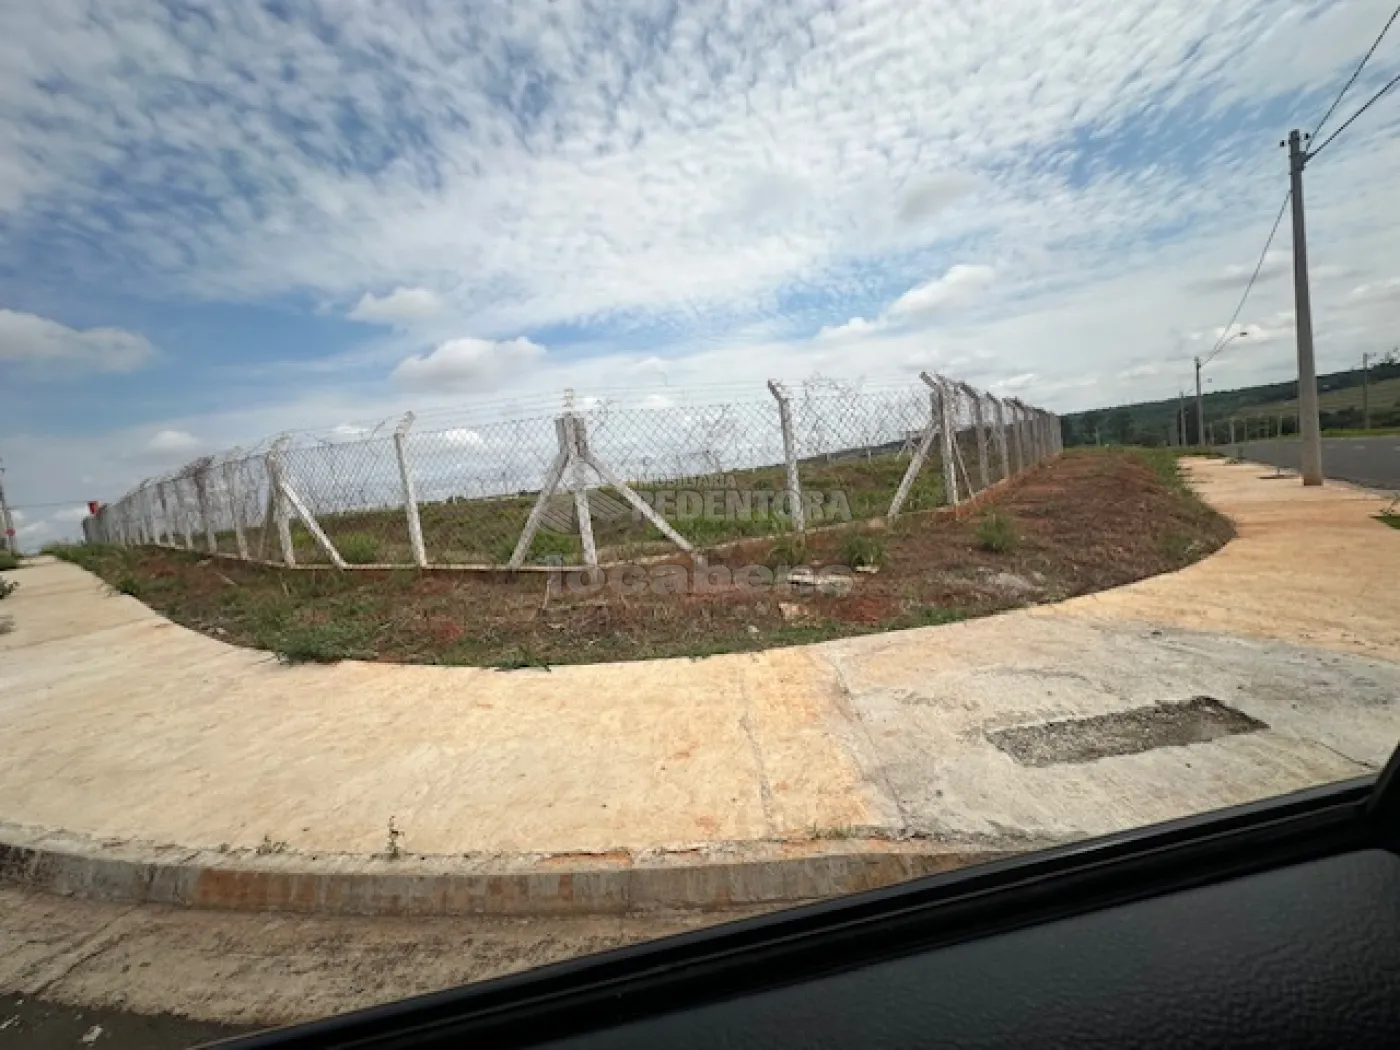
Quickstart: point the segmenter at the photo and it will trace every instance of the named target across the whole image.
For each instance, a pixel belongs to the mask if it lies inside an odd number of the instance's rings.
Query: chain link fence
[[[1014,399],[996,397],[955,380],[922,374],[920,386],[870,390],[817,379],[791,387],[775,381],[752,399],[719,404],[630,407],[607,401],[575,406],[570,394],[560,415],[468,425],[420,427],[411,412],[391,431],[344,428],[326,436],[282,435],[254,447],[202,458],[141,484],[88,521],[84,532],[97,542],[163,546],[276,565],[356,567],[445,567],[525,570],[542,566],[587,566],[711,549],[752,537],[801,534],[817,527],[894,519],[903,513],[957,505],[1061,451],[1058,417]]]

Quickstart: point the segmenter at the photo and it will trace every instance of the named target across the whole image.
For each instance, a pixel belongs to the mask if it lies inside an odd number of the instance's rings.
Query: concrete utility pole
[[[1185,447],[1188,442],[1186,423],[1185,394],[1183,390],[1179,390],[1179,418],[1177,431],[1178,437],[1178,446]]]
[[[1369,353],[1363,353],[1362,363],[1363,379],[1363,428],[1369,430],[1371,425],[1369,402]]]
[[[1300,131],[1292,130],[1287,141],[1290,164],[1295,304],[1297,342],[1301,472],[1304,486],[1322,485],[1321,443],[1309,289],[1302,175],[1308,157]]]
[[[16,533],[12,515],[5,497],[3,482],[3,476],[4,472],[3,463],[0,463],[0,532],[3,532],[4,548],[13,556],[18,555]]]
[[[1205,432],[1205,420],[1203,408],[1203,402],[1201,372],[1202,363],[1200,357],[1194,357],[1195,368],[1196,404],[1198,417],[1197,422],[1197,433],[1198,443],[1203,446],[1207,443]]]

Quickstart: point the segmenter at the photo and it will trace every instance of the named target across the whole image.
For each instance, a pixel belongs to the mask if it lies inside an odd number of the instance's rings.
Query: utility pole
[[[1185,396],[1183,390],[1179,390],[1179,408],[1178,443],[1180,447],[1186,447],[1188,440],[1186,422]]]
[[[1362,363],[1363,379],[1363,428],[1369,431],[1371,424],[1369,401],[1369,353],[1363,353]]]
[[[1308,273],[1302,173],[1309,155],[1303,147],[1301,133],[1294,128],[1287,141],[1290,164],[1296,328],[1297,340],[1301,475],[1304,486],[1322,485],[1321,445]]]
[[[16,534],[12,515],[5,497],[3,482],[4,467],[0,461],[0,532],[3,532],[4,544],[5,549],[13,556],[18,555]]]
[[[1195,366],[1196,404],[1198,417],[1197,422],[1197,431],[1198,443],[1204,447],[1207,442],[1205,431],[1205,420],[1203,408],[1203,402],[1201,372],[1202,363],[1200,357],[1196,356],[1194,360]]]

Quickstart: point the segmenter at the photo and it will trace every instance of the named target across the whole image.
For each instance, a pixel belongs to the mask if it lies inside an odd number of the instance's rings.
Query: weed
[[[397,860],[404,854],[399,843],[404,834],[396,825],[395,818],[391,816],[388,823],[386,848],[384,855],[388,860]]]
[[[354,565],[364,565],[378,563],[381,559],[381,544],[379,538],[365,533],[351,533],[336,540],[336,546],[345,562]]]
[[[791,566],[805,564],[809,555],[804,541],[801,536],[787,535],[777,539],[769,549],[766,562],[769,567],[776,567],[782,565]]]
[[[10,571],[20,568],[20,562],[18,558],[6,551],[0,551],[0,571]]]
[[[1003,554],[1012,552],[1018,547],[1020,538],[1011,516],[1002,511],[994,509],[984,515],[977,528],[978,545],[985,551]]]
[[[916,614],[918,621],[923,625],[937,625],[958,622],[968,618],[969,613],[961,609],[929,605],[921,607]]]
[[[133,575],[126,573],[117,578],[109,587],[112,592],[129,596],[140,599],[143,592],[142,582]]]
[[[7,580],[0,577],[0,599],[4,599],[13,593],[19,586],[18,582]]]
[[[12,617],[0,617],[0,635],[8,634],[14,630],[14,622]]]
[[[1194,560],[1194,556],[1200,548],[1200,544],[1194,538],[1178,533],[1172,532],[1163,536],[1159,542],[1162,553],[1169,561],[1179,564],[1184,564]]]
[[[288,848],[288,842],[281,840],[273,840],[265,833],[262,840],[255,849],[256,855],[269,855],[280,854],[286,852]]]
[[[1393,528],[1400,529],[1400,514],[1382,514],[1377,516],[1376,519]]]
[[[824,828],[814,824],[810,829],[810,838],[818,840],[841,840],[862,837],[863,833],[858,829],[850,825],[842,825]]]
[[[853,532],[844,537],[840,548],[841,563],[851,568],[863,566],[878,567],[885,564],[887,560],[887,551],[885,539],[878,535],[866,532]]]
[[[373,656],[373,652],[356,645],[358,634],[353,628],[339,623],[318,624],[290,624],[271,634],[267,644],[282,662],[291,665],[302,663],[332,663],[342,660]]]

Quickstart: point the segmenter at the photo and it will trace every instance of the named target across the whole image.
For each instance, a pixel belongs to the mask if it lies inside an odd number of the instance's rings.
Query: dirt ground
[[[280,570],[166,550],[76,549],[70,554],[120,592],[131,594],[178,622],[233,643],[271,650],[290,661],[356,659],[511,667],[678,656],[700,656],[957,620],[1086,594],[1182,567],[1216,550],[1233,535],[1231,524],[1187,490],[1170,455],[1096,450],[1066,455],[1013,481],[991,501],[963,514],[910,514],[884,530],[864,532],[854,529],[814,533],[803,548],[786,539],[757,541],[712,557],[708,574],[647,566],[597,589],[574,575],[386,571]],[[1010,519],[1011,549],[989,550],[978,538],[986,515],[994,511]],[[783,581],[809,569],[817,581],[831,575],[830,587]],[[878,563],[874,572],[850,570],[864,561]]]

